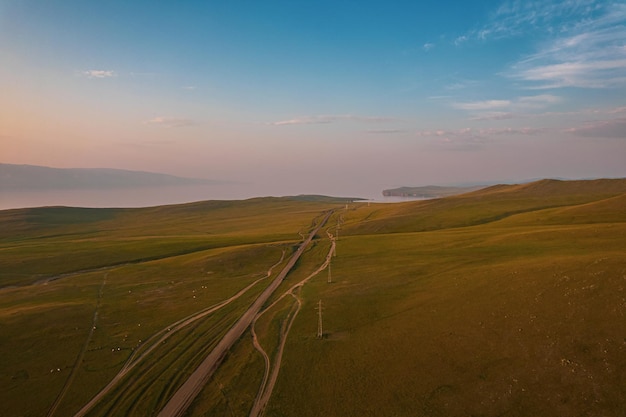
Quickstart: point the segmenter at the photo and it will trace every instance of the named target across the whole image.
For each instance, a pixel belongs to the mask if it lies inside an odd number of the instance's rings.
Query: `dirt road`
[[[302,243],[281,272],[254,302],[251,306],[231,328],[213,350],[188,379],[174,394],[158,415],[158,417],[181,417],[186,410],[218,367],[228,351],[241,336],[252,322],[254,318],[268,299],[279,286],[320,229],[326,223],[333,211],[329,211],[315,228]]]
[[[88,335],[77,357],[70,373],[61,391],[48,411],[47,417],[52,417],[63,400],[73,381],[84,357],[85,353],[92,338],[98,322],[98,316],[102,300],[104,288],[108,274],[105,274],[98,292],[96,305],[92,319],[92,321]]]
[[[315,271],[304,279],[291,287],[284,293],[273,303],[257,315],[254,320],[252,326],[253,343],[255,347],[262,355],[265,361],[265,373],[255,401],[250,412],[249,417],[257,417],[262,416],[264,410],[271,396],[279,374],[283,354],[288,334],[302,306],[302,301],[299,295],[300,289],[310,280],[330,265],[331,258],[335,252],[336,246],[335,238],[327,231],[328,236],[331,241],[331,246],[327,255],[325,262]],[[287,295],[291,295],[294,298],[295,302],[285,320],[281,329],[279,347],[274,359],[275,363],[272,369],[269,357],[261,345],[255,332],[254,325],[259,317],[272,308]]]
[[[215,305],[211,306],[169,325],[152,336],[133,352],[116,376],[99,392],[73,416],[76,417],[82,417],[94,407],[101,399],[121,382],[121,380],[139,364],[145,360],[152,351],[162,346],[163,342],[187,326],[202,318],[219,310],[240,297],[259,282],[270,277],[274,268],[282,263],[286,252],[283,250],[280,260],[269,268],[266,276],[256,280],[231,297]]]

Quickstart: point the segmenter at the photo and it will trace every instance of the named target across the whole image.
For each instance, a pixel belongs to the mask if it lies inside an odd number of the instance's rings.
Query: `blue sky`
[[[106,167],[145,170],[200,177],[271,184],[275,194],[299,192],[340,193],[371,188],[481,181],[505,181],[544,177],[578,178],[626,175],[626,2],[585,0],[555,1],[408,2],[340,1],[236,1],[126,2],[0,0],[0,147],[2,162],[37,164],[60,167]]]

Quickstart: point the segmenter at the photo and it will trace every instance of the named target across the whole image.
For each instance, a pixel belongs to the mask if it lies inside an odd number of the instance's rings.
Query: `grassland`
[[[135,210],[35,209],[0,212],[0,252],[1,256],[0,333],[2,400],[9,415],[44,416],[64,385],[89,332],[96,309],[98,323],[71,386],[55,415],[72,415],[118,372],[135,348],[172,323],[222,301],[263,276],[297,241],[324,209],[336,208],[328,230],[336,235],[334,225],[341,224],[336,257],[332,258],[333,283],[327,283],[325,273],[313,278],[301,290],[302,307],[287,338],[277,383],[264,415],[269,416],[449,416],[626,415],[626,180],[545,181],[515,186],[498,186],[444,199],[392,204],[351,204],[348,209],[334,201],[298,201],[286,199],[258,199],[241,202],[210,202]],[[156,351],[88,415],[154,415],[170,392],[265,285],[263,279],[233,303],[197,321],[166,341],[173,348]],[[264,372],[263,360],[246,333],[188,411],[191,416],[248,415]],[[287,297],[258,321],[256,332],[270,358],[275,354],[281,327],[293,304]],[[300,260],[272,300],[320,267],[331,245],[324,232]],[[324,338],[317,339],[317,300],[323,300]],[[64,276],[43,284],[34,284],[60,275]]]
[[[68,380],[80,352],[85,350],[71,384],[54,415],[71,415],[117,375],[129,358],[153,336],[179,320],[222,302],[257,280],[258,284],[224,308],[193,323],[167,341],[167,348],[156,350],[115,388],[89,415],[143,415],[161,406],[171,392],[265,286],[269,268],[279,268],[284,254],[288,255],[322,212],[337,203],[268,198],[233,202],[211,202],[131,210],[111,209],[40,208],[0,212],[1,235],[0,343],[3,410],[9,415],[41,416],[46,414]]]

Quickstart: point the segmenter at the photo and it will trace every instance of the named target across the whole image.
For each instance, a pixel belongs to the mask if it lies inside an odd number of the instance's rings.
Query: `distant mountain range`
[[[104,189],[170,186],[223,184],[223,182],[204,179],[187,178],[158,173],[113,169],[72,168],[68,169],[29,165],[20,165],[0,163],[0,190],[47,190],[62,189],[66,190],[73,189]]]

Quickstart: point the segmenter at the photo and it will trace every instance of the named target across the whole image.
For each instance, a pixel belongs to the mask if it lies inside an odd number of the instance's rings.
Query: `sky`
[[[150,1],[0,0],[0,162],[58,167],[103,167],[145,171],[271,186],[274,194],[313,193],[336,195],[369,188],[516,181],[539,178],[626,177],[626,1],[569,0],[485,1],[324,1]]]

